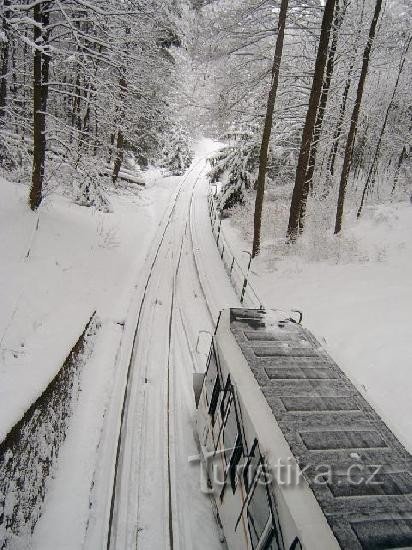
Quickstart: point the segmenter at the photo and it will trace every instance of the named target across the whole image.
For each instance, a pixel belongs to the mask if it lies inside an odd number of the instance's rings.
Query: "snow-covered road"
[[[212,331],[220,309],[238,303],[221,263],[210,229],[206,197],[207,188],[205,156],[196,157],[176,193],[166,217],[163,230],[153,244],[153,258],[144,285],[138,312],[124,398],[110,506],[108,533],[109,549],[205,549],[221,548],[210,502],[200,491],[198,466],[189,462],[188,458],[198,453],[193,427],[194,401],[192,386],[192,373],[205,367],[205,346],[196,347],[199,330]],[[90,548],[97,539],[89,532]]]

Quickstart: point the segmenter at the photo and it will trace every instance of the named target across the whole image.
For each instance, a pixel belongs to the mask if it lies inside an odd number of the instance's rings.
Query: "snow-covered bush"
[[[167,173],[178,176],[183,174],[189,167],[193,159],[193,153],[191,148],[189,135],[186,129],[181,124],[177,124],[167,131],[166,130],[165,138],[160,161],[160,165]]]
[[[81,206],[94,207],[103,212],[111,212],[112,208],[106,194],[106,190],[109,184],[109,177],[100,171],[95,163],[91,162],[86,159],[82,159],[77,165],[76,170],[73,174],[74,201]]]
[[[222,189],[219,198],[219,208],[223,211],[233,207],[235,205],[244,203],[244,191],[252,188],[256,180],[259,166],[259,145],[256,132],[249,129],[230,132],[226,137],[229,143],[208,159],[212,167],[208,174],[211,183],[222,182]]]

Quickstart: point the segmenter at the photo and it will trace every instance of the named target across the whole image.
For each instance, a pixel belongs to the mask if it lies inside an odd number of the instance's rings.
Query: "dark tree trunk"
[[[310,152],[307,171],[305,178],[305,184],[309,190],[313,190],[313,176],[316,165],[317,151],[321,135],[324,116],[327,104],[328,96],[334,68],[334,63],[336,52],[339,32],[346,9],[346,2],[341,13],[339,7],[339,3],[337,3],[335,13],[332,40],[331,46],[329,50],[326,68],[326,73],[322,89],[313,137],[313,143]],[[301,217],[300,224],[304,225],[305,209],[301,211]]]
[[[357,144],[356,153],[353,157],[352,164],[352,168],[354,175],[355,182],[359,174],[363,165],[369,130],[369,122],[366,122],[365,127],[361,136],[359,138],[360,133],[356,134],[355,132],[355,140],[358,140]]]
[[[5,109],[7,101],[7,79],[9,60],[9,41],[6,41],[3,45],[1,55],[0,82],[0,124],[2,124],[5,116]],[[3,13],[2,29],[3,33],[8,40],[10,39],[8,29],[9,31],[9,25],[8,20],[10,16],[7,9],[10,5],[10,0],[4,0],[3,6],[4,14]]]
[[[323,79],[327,58],[330,33],[333,21],[333,17],[336,0],[326,0],[322,23],[313,81],[306,118],[303,130],[298,162],[295,179],[295,183],[291,202],[287,235],[289,242],[294,242],[299,234],[303,229],[301,214],[302,210],[304,210],[307,199],[308,189],[305,185],[307,171],[310,151],[312,145],[315,125],[322,89]]]
[[[49,37],[49,29],[48,31],[50,2],[43,2],[34,5],[34,43],[39,47],[35,49],[34,55],[33,72],[33,111],[34,115],[33,130],[33,157],[32,182],[29,199],[30,208],[35,211],[42,202],[42,192],[45,168],[46,144],[46,115],[48,92],[49,68],[50,57],[47,50]]]
[[[411,43],[412,36],[408,41],[403,52],[396,81],[392,92],[390,101],[387,108],[382,126],[372,161],[364,187],[359,208],[357,212],[357,217],[359,218],[362,212],[367,194],[373,186],[372,179],[376,173],[378,160],[383,137],[386,127],[388,119],[393,103],[406,58],[407,53]]]
[[[344,121],[348,96],[351,85],[356,56],[356,45],[355,47],[355,53],[353,57],[348,71],[339,111],[338,121],[337,122],[332,140],[332,144],[327,163],[327,170],[332,178],[334,174],[335,163]],[[364,4],[365,0],[363,0],[360,20],[359,24],[358,39],[361,37],[362,25],[364,14]],[[325,189],[325,195],[329,192]]]
[[[123,132],[121,128],[118,129],[116,148],[116,155],[113,168],[112,179],[113,184],[115,184],[117,180],[123,160],[124,154],[124,137]],[[123,103],[125,96],[127,88],[127,83],[124,77],[122,77],[119,82],[120,90],[120,109],[119,111],[120,115],[120,119],[122,118],[123,108]]]
[[[112,182],[115,184],[117,180],[123,160],[124,152],[123,153],[124,141],[123,132],[119,129],[117,137],[116,149],[117,151],[113,169],[112,178]]]
[[[408,156],[407,153],[406,146],[404,146],[399,156],[397,165],[395,171],[391,193],[392,196],[396,188],[399,176],[399,173],[404,160]]]
[[[362,67],[357,90],[356,98],[351,118],[350,127],[345,148],[344,160],[341,175],[335,225],[335,235],[341,231],[346,190],[348,178],[352,160],[353,149],[357,125],[368,68],[371,49],[376,32],[376,28],[380,13],[382,4],[382,0],[376,0],[375,9],[369,32],[368,40],[364,50]]]
[[[75,83],[74,95],[72,104],[72,108],[71,123],[72,127],[78,131],[82,130],[81,129],[81,124],[80,111],[81,107],[80,86],[80,71],[78,66],[77,71]]]
[[[262,138],[259,160],[259,170],[256,185],[256,195],[254,217],[254,235],[252,251],[252,257],[256,256],[260,252],[261,226],[262,211],[264,195],[268,156],[268,150],[272,127],[273,115],[279,79],[280,68],[282,56],[286,18],[288,6],[288,0],[282,0],[281,3],[278,22],[278,31],[272,70],[272,77],[271,86],[268,97],[265,121]]]

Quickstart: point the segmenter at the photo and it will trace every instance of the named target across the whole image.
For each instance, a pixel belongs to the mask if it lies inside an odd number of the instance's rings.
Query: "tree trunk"
[[[339,31],[343,18],[346,6],[344,6],[343,12],[340,14],[339,3],[337,3],[335,13],[332,40],[331,46],[329,50],[326,68],[326,73],[323,85],[315,124],[312,147],[311,147],[309,156],[308,165],[305,177],[305,184],[311,191],[313,188],[313,176],[316,165],[317,151],[322,129],[324,115],[327,104],[328,96],[334,68],[334,62],[337,46]],[[303,209],[300,216],[301,218],[300,225],[304,225],[305,209]]]
[[[49,65],[50,58],[49,53],[44,49],[48,47],[49,32],[48,27],[50,2],[45,2],[34,5],[34,43],[39,47],[35,49],[34,55],[33,72],[33,111],[34,115],[33,130],[33,157],[32,182],[29,199],[30,208],[35,211],[42,202],[42,191],[45,167],[46,145],[46,114],[48,93]]]
[[[392,107],[395,96],[406,58],[407,53],[411,43],[412,36],[408,41],[403,52],[396,81],[392,93],[391,98],[386,111],[383,124],[382,126],[372,162],[370,167],[363,191],[360,205],[357,214],[358,219],[362,212],[367,193],[373,185],[371,185],[371,181],[374,174],[376,174],[378,160],[383,137],[388,119],[390,111]]]
[[[116,184],[122,163],[124,154],[123,150],[124,142],[123,132],[119,129],[117,137],[116,149],[117,151],[113,169],[112,180],[113,184]]]
[[[305,189],[305,178],[307,170],[310,150],[313,142],[313,136],[317,113],[322,89],[323,79],[326,64],[329,40],[336,0],[326,0],[322,23],[313,81],[305,123],[303,130],[301,143],[290,210],[287,235],[289,242],[294,242],[303,228],[301,217],[301,212],[307,199],[307,194],[308,190]]]
[[[120,127],[118,130],[116,148],[116,156],[114,162],[114,166],[112,176],[112,181],[114,185],[117,180],[123,160],[124,154],[124,136]],[[127,83],[124,77],[121,77],[119,81],[120,91],[120,108],[119,112],[121,121],[123,110],[123,103],[125,96],[127,87]]]
[[[335,175],[334,174],[334,168],[338,147],[343,125],[344,117],[346,110],[346,106],[347,100],[352,78],[353,64],[349,70],[348,77],[346,81],[339,112],[339,115],[332,141],[332,145],[328,161],[328,170],[331,176]]]
[[[391,193],[391,195],[393,195],[398,182],[399,174],[402,165],[404,160],[408,155],[407,156],[406,146],[403,146],[402,150],[399,157],[397,165],[395,171]]]
[[[8,11],[6,10],[10,5],[10,0],[4,0],[3,6],[4,14],[3,13],[2,29],[3,33],[7,40],[4,44],[2,50],[1,60],[0,77],[0,124],[4,124],[5,110],[7,99],[7,78],[9,59],[9,42],[10,38],[8,35],[8,31],[9,27],[8,20],[10,16]]]
[[[272,127],[273,115],[279,79],[280,68],[282,56],[286,18],[288,6],[288,0],[281,0],[281,3],[278,22],[278,31],[272,70],[272,79],[271,86],[268,97],[265,121],[262,138],[259,160],[259,169],[256,187],[256,195],[254,217],[254,235],[252,251],[252,257],[255,257],[260,252],[261,224],[262,211],[264,195],[268,156],[268,150]]]
[[[376,0],[375,9],[369,32],[368,40],[364,50],[362,67],[357,90],[356,98],[351,118],[350,127],[345,148],[344,160],[342,169],[340,182],[334,233],[337,234],[341,231],[342,226],[343,212],[348,178],[352,160],[352,156],[356,130],[362,99],[364,87],[368,69],[370,54],[376,31],[376,28],[382,5],[382,0]]]

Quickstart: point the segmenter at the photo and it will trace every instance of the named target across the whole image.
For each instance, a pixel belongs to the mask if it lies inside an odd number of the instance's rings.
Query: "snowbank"
[[[48,197],[37,213],[31,212],[27,205],[28,190],[25,186],[10,183],[0,178],[0,259],[0,441],[4,437],[53,378],[82,331],[92,312],[96,310],[99,318],[123,322],[140,266],[144,261],[146,250],[156,229],[158,221],[176,184],[175,178],[161,179],[156,186],[157,173],[149,181],[148,189],[137,195],[111,197],[114,213],[107,214],[73,204],[63,197],[55,195]]]

